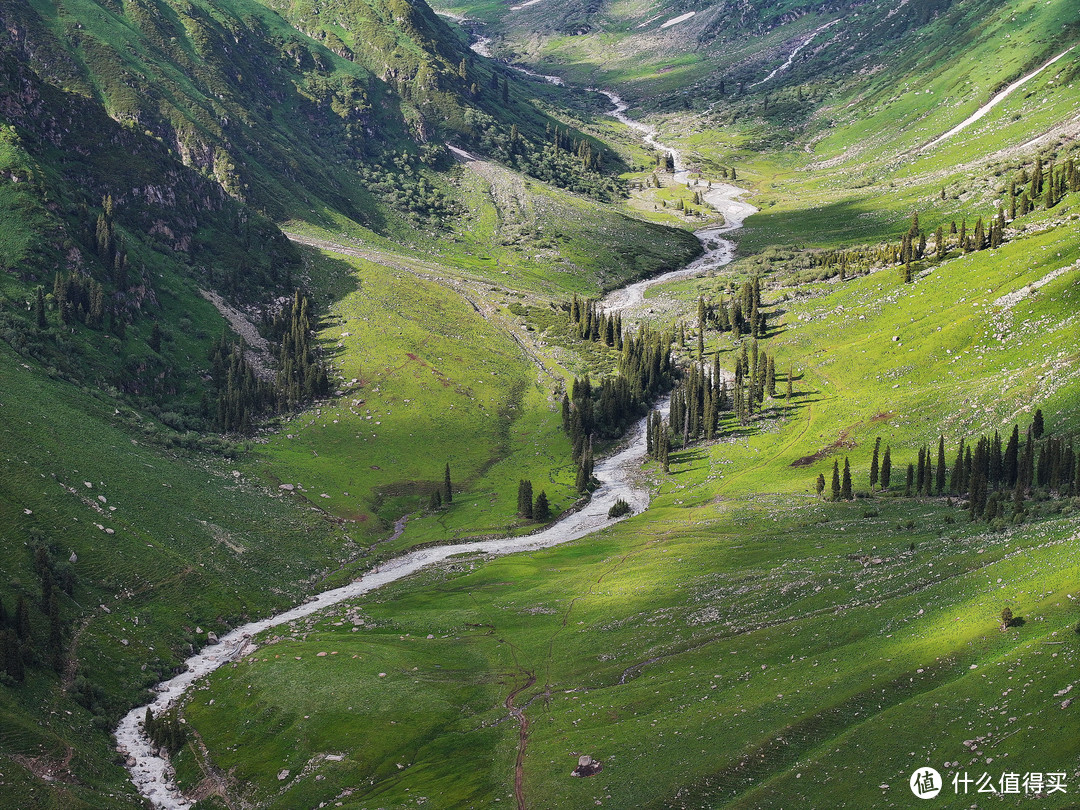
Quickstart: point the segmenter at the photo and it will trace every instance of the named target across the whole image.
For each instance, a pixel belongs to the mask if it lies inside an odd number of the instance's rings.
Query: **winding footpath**
[[[594,474],[602,482],[586,506],[543,530],[530,535],[427,548],[410,552],[386,563],[348,585],[322,593],[283,613],[238,627],[185,662],[185,672],[155,686],[156,698],[149,704],[130,710],[116,729],[117,750],[124,756],[133,784],[154,807],[163,810],[185,810],[195,804],[178,789],[168,757],[155,750],[141,725],[148,708],[157,716],[177,703],[199,679],[257,649],[256,635],[272,628],[313,614],[346,600],[356,598],[454,556],[466,554],[498,555],[542,549],[582,538],[615,523],[606,513],[619,498],[629,503],[632,515],[647,509],[651,494],[639,471],[646,456],[646,427],[643,419],[631,432],[623,449],[597,463]],[[612,292],[601,303],[608,311],[627,310],[644,302],[644,289],[666,281],[689,277],[731,262],[735,244],[718,236],[736,229],[755,208],[736,199],[744,190],[726,185],[706,191],[705,200],[725,214],[725,226],[697,231],[707,253],[686,267]],[[685,182],[690,178],[677,151],[656,142],[654,129],[625,117],[626,105],[615,94],[603,91],[614,104],[613,116],[644,135],[652,146],[672,153],[676,161],[676,181]],[[523,711],[512,707],[512,694],[507,707],[522,721]],[[666,399],[660,410],[667,411]]]
[[[1076,46],[1072,46],[1063,52],[1057,55],[1035,70],[1017,80],[1003,89],[966,119],[948,131],[926,144],[920,151],[926,151],[933,148],[972,125],[983,117],[1010,95],[1044,70],[1057,62],[1074,50]]]

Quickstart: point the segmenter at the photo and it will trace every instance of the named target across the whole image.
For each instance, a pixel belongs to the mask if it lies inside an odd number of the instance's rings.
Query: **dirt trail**
[[[974,113],[955,127],[926,144],[920,151],[925,151],[933,148],[978,121],[1015,91],[1044,70],[1057,62],[1073,50],[1075,45],[1054,57],[1040,67],[1009,85],[994,96],[990,101],[983,105]]]
[[[519,734],[518,749],[515,766],[515,798],[517,810],[527,810],[524,792],[524,772],[523,765],[528,739],[529,722],[523,708],[516,708],[513,701],[520,693],[532,687],[536,681],[535,673],[526,671],[526,681],[519,687],[510,692],[503,704],[519,722]]]

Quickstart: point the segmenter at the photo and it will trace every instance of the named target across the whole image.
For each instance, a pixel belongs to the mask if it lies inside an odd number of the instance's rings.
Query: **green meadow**
[[[941,806],[1029,805],[1025,787],[984,800],[977,779],[1062,773],[1068,790],[1040,795],[1039,807],[1073,808],[1080,785],[1078,496],[1037,488],[1014,514],[1011,489],[996,520],[971,520],[966,496],[904,496],[905,469],[943,436],[950,469],[960,441],[1028,428],[1039,408],[1049,436],[1075,443],[1080,424],[1080,193],[1010,221],[1001,247],[926,257],[905,268],[879,262],[840,276],[818,264],[832,252],[897,244],[917,211],[925,235],[1007,210],[1009,184],[1043,160],[1073,161],[1079,52],[1072,50],[968,129],[925,149],[1005,86],[1069,48],[1079,28],[1071,0],[921,0],[848,12],[771,83],[754,85],[835,14],[794,3],[716,4],[665,30],[661,23],[692,9],[630,0],[606,5],[537,3],[517,8],[485,1],[448,7],[482,22],[499,55],[582,85],[616,88],[706,179],[733,169],[759,211],[736,235],[736,261],[702,277],[654,287],[624,324],[687,332],[675,356],[684,369],[696,360],[698,299],[713,303],[759,277],[768,327],[756,346],[775,358],[777,392],[746,425],[723,413],[718,440],[674,447],[667,472],[650,460],[637,472],[653,494],[649,509],[570,544],[502,557],[463,554],[372,593],[262,634],[255,649],[196,685],[178,709],[188,736],[173,760],[179,785],[204,808],[607,808],[914,807],[908,777],[928,765],[945,776]],[[542,85],[474,55],[422,6],[371,1],[194,3],[165,5],[35,1],[8,21],[37,55],[73,48],[39,104],[101,105],[119,149],[98,153],[81,129],[61,149],[42,135],[0,131],[0,517],[4,667],[18,599],[28,608],[25,681],[0,671],[0,805],[24,808],[142,807],[110,735],[119,717],[218,633],[287,608],[418,547],[529,533],[540,525],[515,513],[519,480],[545,491],[557,516],[580,498],[560,401],[577,376],[614,373],[618,352],[576,337],[563,306],[688,263],[702,251],[691,231],[713,220],[682,214],[695,193],[661,173],[662,187],[642,189],[656,158],[593,92]],[[262,421],[250,437],[215,435],[207,426],[207,349],[226,326],[199,289],[219,289],[250,314],[297,282],[307,289],[317,319],[314,338],[330,365],[330,397]],[[175,244],[142,232],[121,205],[116,227],[149,292],[124,325],[61,321],[51,291],[55,267],[87,267],[111,285],[111,269],[92,255],[101,178],[147,189],[160,170],[186,189]],[[703,359],[730,372],[751,339],[705,329]],[[575,147],[603,147],[607,169],[543,157],[555,125]],[[850,461],[854,498],[834,503],[815,494],[815,481]],[[526,152],[585,195],[509,169]],[[890,489],[870,487],[870,458],[877,439],[893,458]],[[585,753],[605,766],[590,779],[569,775]],[[30,320],[38,284],[48,294],[44,327]],[[482,159],[454,162],[439,144],[458,145]],[[295,254],[264,215],[296,236]],[[145,390],[120,393],[117,381],[138,378]],[[205,202],[217,184],[237,199]]]
[[[785,287],[781,274],[765,295],[771,328],[758,346],[776,357],[779,391],[793,370],[793,399],[766,400],[762,416],[743,428],[726,416],[724,437],[673,452],[668,476],[648,465],[656,496],[648,512],[594,536],[554,549],[491,560],[465,556],[272,635],[256,653],[212,676],[183,709],[210,753],[187,747],[178,765],[189,786],[198,783],[209,765],[237,775],[260,806],[289,807],[299,802],[361,808],[413,806],[487,807],[513,800],[521,728],[507,701],[528,717],[522,776],[526,806],[578,807],[598,803],[614,807],[909,806],[911,771],[928,764],[944,774],[948,796],[968,776],[1062,772],[1072,781],[1079,752],[1068,698],[1080,645],[1074,498],[1035,498],[1021,520],[989,526],[947,498],[902,498],[903,467],[944,434],[950,465],[959,439],[1028,425],[1037,405],[1054,435],[1072,436],[1080,420],[1075,382],[1080,366],[1074,342],[1078,251],[1069,198],[1051,212],[1033,215],[1031,232],[997,248],[924,264],[909,285],[894,266],[852,278]],[[699,294],[713,300],[746,274],[745,263],[712,276],[655,289],[649,302],[655,311],[691,321]],[[856,501],[834,504],[816,498],[814,478],[851,459]],[[893,487],[870,496],[868,458],[877,436],[892,449]],[[522,320],[555,347],[560,318],[541,305]],[[730,368],[740,344],[708,331],[705,350]],[[569,776],[581,753],[604,761],[604,772],[588,780]],[[1046,806],[1070,807],[1068,793],[1044,796]],[[1023,620],[1002,632],[1002,609]],[[1025,801],[1021,793],[1000,798],[1009,806]]]

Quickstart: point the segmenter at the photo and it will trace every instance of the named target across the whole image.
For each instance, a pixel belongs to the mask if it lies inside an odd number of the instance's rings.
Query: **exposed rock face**
[[[570,775],[576,777],[588,777],[599,773],[603,768],[603,762],[595,761],[588,755],[581,755],[578,761],[578,765]]]

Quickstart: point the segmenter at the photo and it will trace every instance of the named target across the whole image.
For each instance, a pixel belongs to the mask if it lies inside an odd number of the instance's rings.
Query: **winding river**
[[[674,162],[673,182],[682,184],[707,182],[707,187],[701,188],[703,201],[724,216],[724,224],[698,230],[694,233],[704,246],[704,254],[683,268],[658,275],[612,291],[602,300],[602,306],[609,312],[636,308],[643,304],[645,291],[652,286],[700,275],[731,262],[734,257],[735,243],[721,235],[741,228],[745,219],[757,211],[755,207],[739,199],[746,191],[728,183],[716,184],[696,178],[685,164],[682,154],[678,150],[657,141],[655,128],[630,118],[625,114],[628,106],[617,94],[606,90],[595,90],[607,97],[613,105],[610,115],[642,135],[644,141],[658,151],[671,154]]]
[[[646,456],[644,419],[631,432],[623,449],[597,463],[594,474],[602,482],[587,505],[540,532],[529,535],[428,548],[407,553],[386,563],[351,584],[322,593],[283,613],[238,627],[186,661],[185,672],[156,686],[157,697],[149,704],[130,710],[116,729],[117,750],[123,754],[133,783],[155,808],[182,810],[195,805],[175,785],[171,762],[156,751],[141,727],[148,707],[157,715],[175,704],[195,682],[256,648],[255,635],[269,629],[313,614],[340,602],[353,599],[458,554],[498,555],[542,549],[584,537],[616,522],[607,517],[608,509],[619,499],[625,500],[636,514],[649,506],[650,492],[639,470]],[[727,184],[705,190],[704,199],[726,217],[724,226],[701,229],[696,234],[705,247],[705,254],[685,267],[612,292],[601,303],[607,311],[629,310],[644,302],[644,290],[653,285],[696,275],[731,262],[735,244],[719,236],[735,229],[756,209],[736,198],[744,191]],[[654,129],[625,116],[626,105],[616,94],[601,90],[616,107],[610,114],[640,133],[656,149],[671,152],[675,160],[675,181],[685,183],[692,179],[678,152],[656,141]]]

